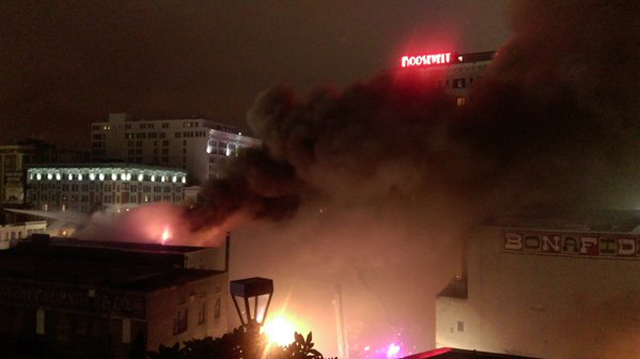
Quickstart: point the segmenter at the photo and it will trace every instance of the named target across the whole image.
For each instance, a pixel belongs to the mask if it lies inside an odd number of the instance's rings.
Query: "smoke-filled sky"
[[[507,11],[507,1],[358,2],[164,3],[125,6],[60,3],[42,5],[2,4],[3,41],[16,51],[2,50],[1,74],[9,83],[2,87],[2,125],[20,128],[17,124],[42,121],[45,134],[63,122],[81,127],[111,111],[131,111],[152,117],[204,112],[214,118],[239,122],[245,118],[251,130],[265,141],[263,147],[249,151],[229,167],[228,178],[205,186],[206,202],[188,213],[188,222],[175,225],[199,231],[199,245],[207,233],[233,228],[232,277],[260,275],[276,279],[276,308],[286,305],[331,355],[335,353],[333,306],[337,284],[342,288],[347,329],[352,345],[386,345],[399,339],[421,350],[433,346],[433,303],[435,294],[460,270],[460,238],[478,222],[501,212],[548,205],[572,209],[599,208],[637,209],[640,154],[638,5],[628,1],[588,0],[518,1]],[[472,94],[473,101],[462,110],[453,106],[452,98],[420,79],[379,70],[391,67],[403,52],[441,50],[480,51],[498,49],[498,56]],[[75,141],[82,142],[86,133],[79,130]],[[584,316],[585,325],[599,321]]]
[[[205,190],[206,203],[189,214],[192,228],[205,230],[229,222],[236,226],[239,217],[275,220],[275,224],[254,224],[239,227],[233,268],[236,274],[264,274],[274,278],[287,295],[288,304],[312,328],[323,333],[320,342],[332,348],[331,328],[335,323],[326,320],[335,283],[343,287],[348,328],[353,345],[378,345],[398,339],[424,350],[433,344],[433,297],[460,269],[459,239],[478,222],[502,213],[515,213],[527,208],[560,208],[579,212],[586,209],[637,209],[640,202],[636,184],[640,183],[640,108],[638,28],[640,13],[636,4],[622,1],[562,1],[553,2],[521,1],[513,7],[509,17],[513,32],[480,82],[475,84],[470,105],[457,109],[452,98],[411,73],[383,73],[339,90],[322,86],[308,95],[279,84],[260,94],[248,113],[248,123],[264,142],[264,147],[246,153],[230,167],[228,179],[210,183]],[[595,314],[574,318],[585,327],[603,320]],[[634,294],[624,300],[637,300]]]
[[[335,84],[342,87],[394,65],[403,52],[446,51],[474,52],[494,50],[507,38],[509,32],[505,18],[508,0],[483,1],[463,0],[416,1],[368,0],[364,1],[145,1],[141,2],[119,1],[1,1],[0,9],[0,143],[12,142],[16,138],[31,136],[51,140],[62,145],[88,144],[90,122],[104,120],[109,112],[130,112],[149,118],[186,117],[203,114],[212,119],[235,124],[246,130],[246,112],[259,92],[275,83],[288,83],[304,93],[319,84]]]

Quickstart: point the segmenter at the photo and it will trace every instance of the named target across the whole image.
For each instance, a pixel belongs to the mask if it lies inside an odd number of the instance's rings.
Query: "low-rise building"
[[[11,244],[20,239],[26,238],[32,234],[41,233],[45,233],[47,229],[47,221],[27,221],[29,222],[0,225],[0,250],[9,248]]]
[[[224,249],[168,246],[112,242],[85,241],[34,236],[29,240],[21,241],[16,247],[0,252],[0,323],[0,342],[4,342],[3,357],[115,358],[145,357],[146,350],[156,350],[160,344],[168,346],[191,339],[223,335],[227,330],[228,273],[222,270],[226,266],[216,259]]]
[[[640,270],[640,213],[611,211],[576,215],[505,217],[479,227],[469,236],[462,273],[436,299],[436,346],[449,347],[549,358],[627,358],[640,356]]]
[[[113,213],[119,213],[142,204],[161,202],[166,202],[174,204],[181,204],[184,199],[184,187],[187,180],[187,174],[183,170],[160,167],[119,163],[89,163],[85,164],[35,165],[28,168],[27,175],[27,185],[28,191],[27,202],[32,209],[46,211],[65,211],[70,210],[83,213],[91,213],[101,210]]]

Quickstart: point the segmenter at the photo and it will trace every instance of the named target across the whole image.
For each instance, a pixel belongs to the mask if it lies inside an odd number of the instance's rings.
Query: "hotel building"
[[[410,56],[403,56],[401,59],[400,68],[396,70],[396,74],[400,76],[404,76],[408,75],[413,76],[417,75],[424,78],[436,86],[442,88],[455,97],[456,106],[466,106],[472,99],[471,90],[474,84],[482,80],[482,75],[498,53],[492,51],[490,52],[484,52],[460,54],[456,53],[444,53]]]
[[[174,204],[181,204],[184,199],[184,187],[187,182],[187,174],[184,170],[133,164],[115,163],[95,163],[89,164],[35,165],[28,168],[27,173],[27,199],[32,209],[47,211],[64,211],[68,210],[84,213],[92,213],[99,210],[116,214],[142,204],[161,202],[166,202]]]
[[[198,185],[208,179],[219,177],[225,163],[232,157],[236,156],[242,148],[258,146],[261,141],[243,135],[231,126],[201,118],[156,120],[136,119],[125,113],[110,113],[107,122],[94,122],[91,127],[92,155],[97,159],[115,159],[132,163],[163,166],[184,169],[189,173],[189,185]]]

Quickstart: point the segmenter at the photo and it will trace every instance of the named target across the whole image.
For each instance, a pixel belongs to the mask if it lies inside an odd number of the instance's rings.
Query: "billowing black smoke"
[[[476,210],[489,214],[498,207],[519,207],[541,204],[575,208],[594,207],[628,207],[638,175],[639,144],[638,77],[638,6],[629,2],[591,1],[564,1],[550,3],[518,2],[513,10],[514,38],[500,50],[493,65],[475,89],[469,106],[463,109],[455,108],[453,99],[424,79],[408,74],[386,73],[342,91],[319,89],[305,99],[298,99],[290,88],[277,86],[261,94],[247,116],[256,136],[265,140],[262,148],[248,152],[232,165],[226,180],[210,182],[205,191],[206,202],[192,215],[194,228],[222,223],[228,215],[240,211],[253,218],[283,219],[292,216],[301,203],[311,198],[348,199],[357,204],[383,198],[403,196],[409,200],[430,195],[434,191],[451,194],[453,201],[467,203]]]
[[[351,341],[371,345],[411,332],[414,340],[425,348],[433,345],[433,297],[458,272],[459,250],[454,241],[477,222],[502,212],[549,205],[572,210],[599,208],[635,208],[640,202],[636,185],[640,183],[639,38],[640,10],[636,3],[627,1],[567,0],[515,2],[512,10],[513,38],[501,48],[482,80],[475,82],[469,106],[456,108],[454,98],[417,75],[389,71],[340,91],[329,88],[319,89],[302,99],[286,86],[276,86],[259,95],[247,118],[256,136],[264,140],[263,146],[246,152],[229,166],[227,178],[207,183],[204,193],[205,201],[187,214],[193,230],[203,231],[210,227],[229,227],[241,220],[269,219],[258,228],[239,229],[241,238],[232,267],[236,276],[262,275],[275,278],[280,288],[292,288],[293,295],[315,334],[334,330],[325,315],[334,283],[342,284]]]

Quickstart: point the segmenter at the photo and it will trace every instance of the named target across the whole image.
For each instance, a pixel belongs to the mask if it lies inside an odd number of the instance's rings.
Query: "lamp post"
[[[230,291],[233,301],[241,322],[242,326],[259,326],[263,324],[266,318],[273,293],[273,281],[269,279],[256,277],[230,281]],[[266,298],[266,302],[261,319],[258,315],[259,305],[260,298]],[[237,300],[238,296],[242,300],[245,315],[243,315]],[[253,311],[251,308],[250,300],[253,299]]]

